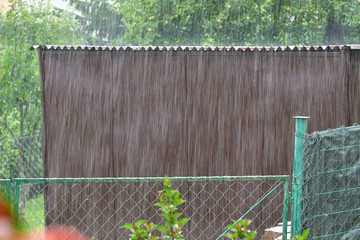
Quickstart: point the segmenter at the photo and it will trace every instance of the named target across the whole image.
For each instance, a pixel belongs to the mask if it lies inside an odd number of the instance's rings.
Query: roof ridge
[[[71,50],[94,51],[197,51],[216,52],[220,51],[225,52],[232,52],[236,51],[243,52],[293,52],[316,51],[327,51],[338,51],[344,49],[360,49],[360,45],[330,45],[308,46],[103,46],[81,45],[35,45],[30,48],[32,50]]]

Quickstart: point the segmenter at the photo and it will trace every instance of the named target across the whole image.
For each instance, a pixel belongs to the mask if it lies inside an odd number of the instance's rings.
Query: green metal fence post
[[[10,206],[11,202],[11,182],[12,182],[10,179],[8,182],[7,180],[6,193],[6,198],[7,204],[9,204]]]
[[[295,137],[294,154],[293,172],[292,189],[292,202],[291,225],[291,235],[297,235],[301,234],[302,222],[302,215],[301,217],[302,209],[302,201],[301,203],[302,193],[303,169],[304,161],[303,157],[304,147],[303,140],[307,130],[307,122],[310,117],[296,116],[295,115],[296,123]]]
[[[20,187],[20,182],[15,179],[14,180],[14,216],[16,224],[18,221],[19,203],[19,199]]]
[[[290,196],[289,191],[290,178],[287,178],[285,181],[284,192],[284,196],[283,219],[283,240],[285,240],[287,239],[288,215],[289,200]]]

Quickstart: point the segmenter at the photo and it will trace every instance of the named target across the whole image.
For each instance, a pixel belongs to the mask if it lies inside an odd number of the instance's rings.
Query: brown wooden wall
[[[242,175],[271,175],[292,173],[294,126],[293,115],[311,116],[308,131],[323,130],[350,124],[359,119],[359,84],[358,69],[353,52],[343,50],[332,52],[271,52],[139,51],[95,51],[39,50],[42,79],[44,151],[45,177],[124,177]]]
[[[310,115],[309,132],[348,125],[349,109],[355,120],[359,114],[357,106],[356,75],[350,76],[351,110],[348,103],[346,72],[344,52],[340,52],[270,53],[178,52],[134,51],[124,52],[96,51],[41,51],[41,60],[43,95],[45,177],[96,177],[151,176],[253,175],[262,174],[290,174],[292,170],[292,161],[294,122],[291,118],[295,115]]]

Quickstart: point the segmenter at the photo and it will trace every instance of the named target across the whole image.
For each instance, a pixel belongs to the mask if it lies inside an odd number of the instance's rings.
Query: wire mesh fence
[[[298,228],[293,230],[298,234],[308,227],[310,230],[309,239],[360,239],[360,131],[360,126],[352,126],[354,127],[341,128],[313,133],[305,136],[303,143],[304,150],[303,159],[303,170],[293,179],[300,179],[302,184],[300,188],[302,197],[298,201],[293,203],[295,206],[300,207],[302,211],[298,218],[301,224]]]
[[[7,139],[3,139],[0,143],[0,179],[13,178],[39,178],[43,177],[43,169],[42,146],[42,139],[41,135],[37,135],[33,136],[29,136],[16,138]]]
[[[138,220],[143,219],[158,225],[164,224],[164,219],[160,214],[158,207],[154,206],[157,201],[157,193],[163,188],[162,178],[117,178],[97,179],[14,179],[14,198],[15,216],[24,224],[27,229],[38,231],[49,225],[70,225],[80,230],[90,238],[101,239],[128,239],[130,231],[120,228],[124,223],[133,223]],[[261,239],[265,229],[274,226],[283,221],[284,216],[286,216],[284,205],[288,184],[289,176],[264,177],[195,177],[171,178],[173,188],[179,190],[182,198],[186,200],[185,204],[181,205],[179,210],[183,216],[190,219],[183,228],[184,239],[218,239],[225,231],[225,227],[240,218],[253,219],[249,228],[258,232],[257,239]]]
[[[11,187],[12,181],[9,179],[0,179],[0,196],[6,197],[5,198],[6,200],[10,205],[11,201],[11,189],[12,191]]]

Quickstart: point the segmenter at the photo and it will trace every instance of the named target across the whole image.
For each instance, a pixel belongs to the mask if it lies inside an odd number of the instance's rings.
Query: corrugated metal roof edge
[[[267,47],[245,46],[229,46],[213,47],[191,46],[125,46],[92,46],[80,45],[76,46],[68,45],[35,45],[30,48],[32,50],[75,50],[82,51],[201,51],[210,52],[221,51],[230,52],[234,51],[247,52],[287,52],[326,51],[331,51],[329,52],[337,51],[345,49],[360,49],[360,45],[338,45],[316,46],[273,46]]]

